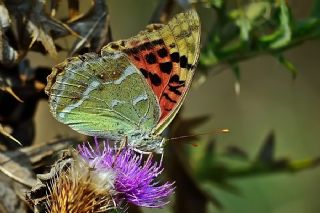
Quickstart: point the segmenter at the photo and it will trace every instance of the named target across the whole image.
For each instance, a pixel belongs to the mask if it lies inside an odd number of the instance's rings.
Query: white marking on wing
[[[125,101],[113,100],[111,102],[111,107],[113,108],[119,104],[120,103],[125,103]]]
[[[122,74],[120,78],[114,81],[114,84],[121,84],[123,80],[124,80],[129,76],[135,73],[136,73],[136,68],[134,66],[130,65],[129,65]]]
[[[145,100],[149,99],[148,98],[146,91],[145,93],[138,96],[134,99],[133,98],[132,102],[134,106],[139,102]]]
[[[69,105],[59,113],[60,118],[64,119],[66,114],[71,112],[74,109],[80,106],[85,100],[89,98],[89,94],[100,85],[100,82],[96,81],[94,81],[90,83],[90,84],[84,92],[81,99],[77,102],[73,104]]]
[[[119,52],[114,52],[113,54],[109,55],[108,56],[113,59],[119,59],[122,55],[123,57],[123,53],[118,51]]]
[[[69,79],[73,79],[75,75],[79,75],[83,77],[88,78],[88,77],[78,72],[74,71],[70,68],[66,68],[65,73],[65,80],[64,78],[60,76],[60,77],[58,76],[56,81],[54,85],[52,86],[55,88],[57,88],[58,85],[59,90],[55,98],[56,99],[55,103],[53,103],[52,102],[52,107],[56,113],[58,105],[56,103],[60,103],[61,96],[64,92],[67,86],[68,86],[67,81],[68,83]],[[61,82],[58,81],[58,79],[61,79]]]

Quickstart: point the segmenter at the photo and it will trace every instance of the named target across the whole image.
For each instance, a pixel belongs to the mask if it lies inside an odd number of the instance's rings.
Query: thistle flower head
[[[143,161],[143,155],[135,153],[132,149],[126,148],[118,150],[105,145],[102,151],[99,148],[97,139],[95,139],[96,143],[96,148],[95,150],[89,146],[84,144],[79,147],[80,155],[93,167],[101,171],[107,171],[112,170],[115,174],[114,189],[117,193],[115,199],[119,201],[123,200],[138,206],[155,208],[162,207],[168,203],[168,198],[174,191],[173,183],[165,183],[161,185],[155,181],[156,177],[163,171],[160,165],[152,161],[152,157],[150,154],[147,160]]]
[[[96,212],[110,212],[108,211],[115,208],[113,196],[117,193],[113,190],[114,186],[114,174],[111,170],[102,172],[93,169],[89,166],[87,162],[80,158],[77,152],[74,152],[67,158],[60,160],[52,167],[50,172],[46,174],[38,175],[38,184],[35,185],[27,195],[27,199],[34,205],[34,212],[69,213],[75,212],[79,213]]]
[[[82,167],[81,170],[71,168],[64,172],[61,172],[59,176],[52,185],[51,190],[50,196],[47,201],[47,208],[51,213],[76,212],[80,213],[95,212],[106,212],[109,210],[114,208],[112,194],[112,190],[109,182],[104,182],[102,178],[98,177],[101,175],[97,174],[91,173],[88,167]],[[103,184],[106,189],[97,184],[99,183]]]

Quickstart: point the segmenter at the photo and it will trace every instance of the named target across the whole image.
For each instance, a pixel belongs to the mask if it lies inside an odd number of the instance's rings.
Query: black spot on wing
[[[155,40],[151,42],[149,42],[153,45],[163,45],[164,43],[163,39],[157,39],[159,40]]]
[[[178,90],[178,88],[182,87],[182,85],[180,86],[170,86],[169,84],[169,91],[170,91],[179,96],[183,94]]]
[[[158,56],[161,58],[163,58],[167,56],[168,54],[168,50],[167,52],[166,48],[162,47],[164,48],[159,49],[157,52]]]
[[[178,52],[174,52],[170,54],[171,61],[177,63],[179,63],[180,59],[179,53]]]
[[[145,55],[145,58],[148,64],[155,64],[157,61],[156,57],[153,53],[149,53]]]
[[[185,56],[181,56],[180,59],[180,67],[183,68],[187,68],[188,60],[187,62],[187,57]]]
[[[163,96],[164,97],[169,101],[173,103],[177,103],[175,100],[171,99],[169,95],[167,93],[163,93],[162,97]]]
[[[179,76],[176,74],[174,75],[170,78],[169,83],[179,83]]]
[[[185,81],[180,81],[180,79],[178,75],[177,74],[173,75],[169,80],[169,83],[175,83],[180,85],[184,85]]]
[[[190,70],[194,68],[194,66],[190,64],[187,64],[187,69]]]
[[[140,68],[141,73],[143,74],[145,78],[148,78],[149,72],[146,70],[142,68]]]
[[[162,81],[161,82],[161,78],[155,73],[154,74],[150,72],[149,73],[149,77],[152,84],[152,85],[156,86],[160,86]]]
[[[147,42],[143,43],[136,47],[125,49],[123,51],[128,54],[138,54],[140,51],[145,50],[149,50],[153,48],[154,46],[159,45],[164,45],[164,43],[163,39],[157,39],[159,40],[150,41],[152,42]]]
[[[160,63],[159,65],[160,69],[163,73],[170,74],[172,70],[173,64],[172,66],[172,62],[163,62],[165,63]]]
[[[111,46],[112,49],[118,50],[119,49],[119,45],[115,43],[112,43]]]

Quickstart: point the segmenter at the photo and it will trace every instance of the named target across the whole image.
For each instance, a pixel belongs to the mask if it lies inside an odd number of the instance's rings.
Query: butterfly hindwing
[[[157,126],[154,130],[154,134],[158,134],[162,132],[166,126],[170,123],[179,109],[183,101],[190,86],[194,73],[195,67],[199,57],[200,31],[200,23],[198,15],[193,9],[184,13],[180,13],[165,25],[149,25],[146,30],[141,32],[136,36],[129,39],[111,43],[104,47],[104,51],[118,50],[127,54],[132,62],[141,72],[154,92],[160,105],[161,111],[160,119]]]
[[[77,131],[87,135],[98,136],[105,136],[118,139],[134,132],[138,130],[143,131],[150,131],[157,123],[159,119],[159,107],[156,99],[139,70],[132,64],[124,53],[115,51],[104,51],[101,56],[93,53],[87,54],[81,56],[70,58],[54,67],[52,73],[48,78],[48,84],[45,91],[49,94],[49,104],[54,117]]]

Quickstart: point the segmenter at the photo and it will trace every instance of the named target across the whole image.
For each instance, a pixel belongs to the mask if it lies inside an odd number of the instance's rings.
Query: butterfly
[[[103,47],[100,54],[88,53],[74,57],[68,58],[63,62],[53,67],[52,72],[47,78],[48,82],[45,90],[49,97],[49,106],[54,117],[59,121],[68,125],[73,129],[86,135],[109,138],[116,141],[120,141],[126,138],[128,146],[132,147],[142,152],[151,152],[162,153],[164,140],[161,134],[173,119],[184,101],[194,75],[199,56],[200,44],[200,22],[196,10],[190,10],[176,15],[166,24],[158,24],[148,25],[147,29],[128,39],[112,42]]]

